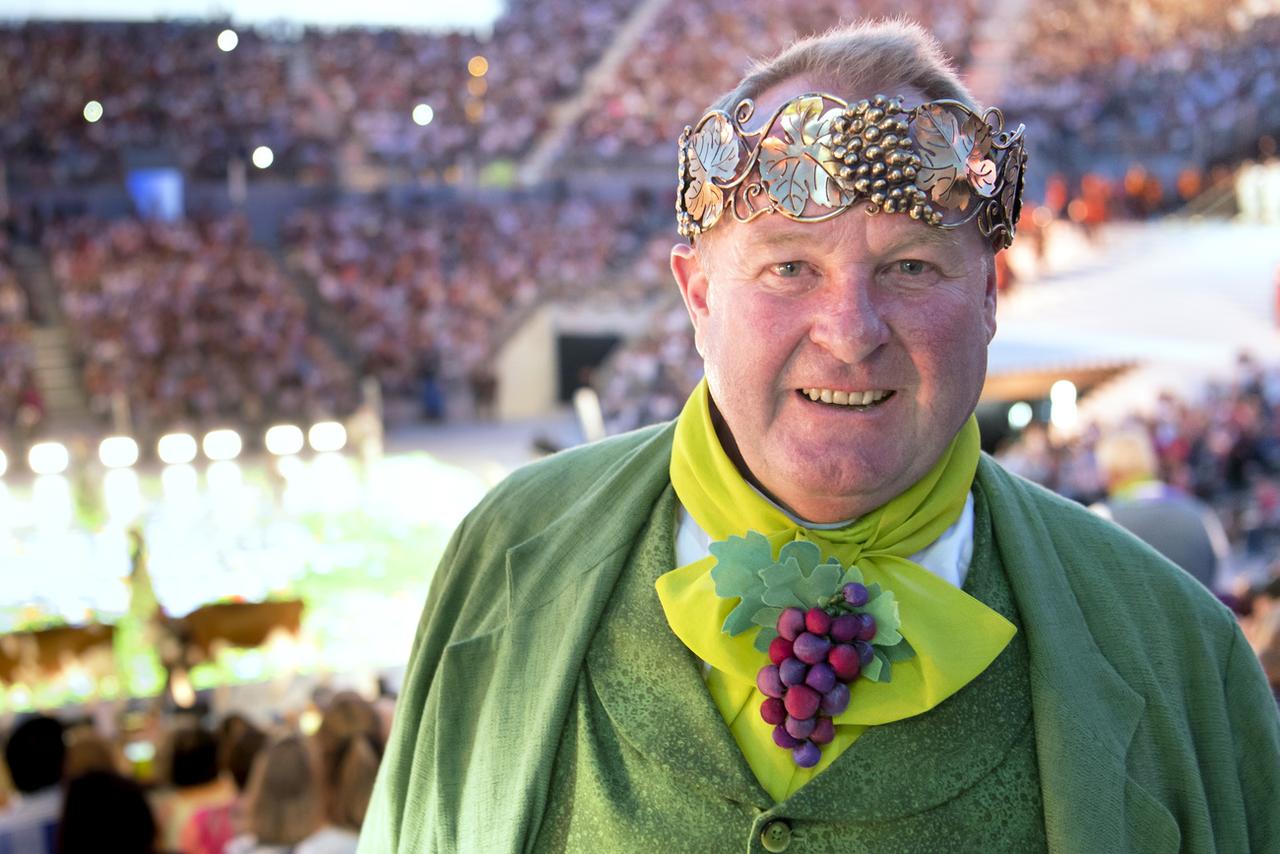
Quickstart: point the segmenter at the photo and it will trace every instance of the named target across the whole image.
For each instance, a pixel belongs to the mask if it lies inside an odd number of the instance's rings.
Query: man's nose
[[[810,337],[813,342],[846,364],[858,364],[890,340],[891,334],[869,278],[851,275],[837,283],[833,283],[825,299],[819,301],[811,327]]]

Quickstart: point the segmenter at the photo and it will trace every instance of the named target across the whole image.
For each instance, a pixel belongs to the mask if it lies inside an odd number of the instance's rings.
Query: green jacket
[[[997,545],[1026,628],[1047,839],[1054,852],[1151,851],[1280,852],[1280,716],[1259,667],[1229,612],[1187,575],[1112,524],[982,458],[977,475],[990,501]],[[519,470],[488,495],[455,532],[431,586],[407,671],[391,737],[361,838],[360,854],[439,851],[502,852],[528,850],[542,820],[557,745],[583,657],[630,547],[668,481],[672,423],[571,450]]]

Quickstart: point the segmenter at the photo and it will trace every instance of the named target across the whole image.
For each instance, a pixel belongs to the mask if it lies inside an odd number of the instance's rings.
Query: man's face
[[[932,467],[975,407],[986,373],[986,348],[995,331],[995,277],[989,249],[973,225],[950,231],[924,225],[902,214],[869,216],[856,207],[823,223],[798,223],[772,213],[745,224],[726,216],[695,249],[677,246],[671,263],[691,315],[712,398],[730,436],[722,435],[726,448],[775,499],[811,522],[833,522],[863,514],[903,492]],[[761,97],[761,108],[770,109],[796,94],[817,89],[799,84]]]

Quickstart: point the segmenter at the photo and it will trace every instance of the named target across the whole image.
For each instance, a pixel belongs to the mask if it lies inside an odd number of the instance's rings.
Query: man
[[[1111,525],[980,458],[973,416],[995,327],[994,253],[1013,237],[1022,178],[1021,133],[978,111],[929,38],[912,25],[886,24],[848,28],[799,43],[755,71],[682,136],[678,224],[691,243],[672,250],[672,269],[691,317],[706,376],[678,420],[555,456],[512,475],[463,522],[442,559],[424,612],[387,754],[362,837],[361,851],[720,850],[1275,850],[1280,829],[1270,797],[1280,778],[1280,732],[1266,686],[1230,615],[1186,576]]]
[[[1139,426],[1130,426],[1107,433],[1099,440],[1096,451],[1098,467],[1105,482],[1109,498],[1108,503],[1095,506],[1099,512],[1147,543],[1190,574],[1209,590],[1215,590],[1218,569],[1230,550],[1226,533],[1212,508],[1188,494],[1157,479],[1157,464],[1155,450],[1147,433]]]
[[[17,725],[7,739],[4,752],[10,778],[19,796],[0,816],[0,854],[38,854],[55,851],[54,839],[62,805],[61,781],[65,751],[63,726],[58,720],[45,716],[34,716]]]

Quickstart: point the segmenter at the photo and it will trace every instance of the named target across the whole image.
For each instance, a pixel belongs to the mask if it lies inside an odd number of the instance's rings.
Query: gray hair
[[[731,112],[743,98],[756,98],[771,87],[793,78],[808,77],[834,89],[831,93],[853,100],[868,98],[878,93],[892,96],[899,93],[884,91],[885,87],[904,86],[918,90],[927,100],[950,99],[958,101],[976,112],[982,112],[937,40],[916,22],[904,18],[864,20],[838,26],[824,33],[810,36],[792,44],[770,59],[754,61],[746,75],[734,89],[722,95],[710,108]]]

